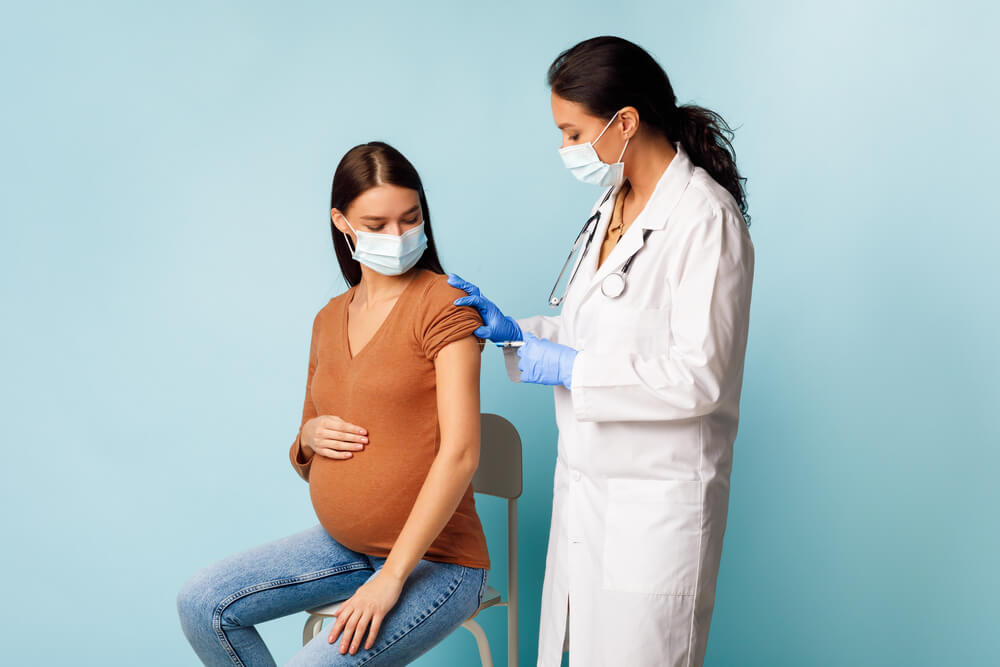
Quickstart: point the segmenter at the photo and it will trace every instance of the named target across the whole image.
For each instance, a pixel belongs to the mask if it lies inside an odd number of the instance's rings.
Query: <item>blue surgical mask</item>
[[[595,185],[618,187],[622,183],[624,176],[624,163],[621,161],[629,140],[627,139],[617,162],[613,164],[603,163],[593,147],[618,116],[617,111],[615,115],[593,141],[564,147],[558,150],[564,164],[576,178],[583,182]]]
[[[391,276],[403,274],[415,266],[422,256],[428,244],[423,223],[401,235],[365,232],[356,230],[345,217],[345,220],[357,237],[356,247],[352,248],[352,258],[381,274]],[[350,249],[351,245],[350,237],[344,234]]]

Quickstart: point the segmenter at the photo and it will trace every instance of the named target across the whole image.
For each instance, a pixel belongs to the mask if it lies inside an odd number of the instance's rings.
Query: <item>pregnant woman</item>
[[[301,427],[289,453],[292,466],[308,484],[319,525],[219,560],[193,575],[179,592],[177,604],[184,633],[204,665],[276,665],[255,627],[258,623],[344,599],[329,633],[320,633],[286,664],[317,666],[365,665],[370,667],[407,664],[444,638],[477,610],[486,586],[489,560],[483,531],[474,504],[471,480],[478,464],[480,439],[479,375],[482,344],[472,333],[483,324],[476,309],[452,304],[464,292],[448,285],[434,245],[425,195],[417,171],[403,155],[385,143],[373,142],[350,149],[335,170],[331,198],[331,229],[335,252],[349,289],[326,304],[314,318]]]

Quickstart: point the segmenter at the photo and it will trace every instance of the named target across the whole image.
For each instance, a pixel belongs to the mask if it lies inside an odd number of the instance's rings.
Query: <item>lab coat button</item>
[[[572,479],[575,481],[580,481],[580,480],[582,476],[581,474],[578,470],[574,470],[573,472],[572,470]]]

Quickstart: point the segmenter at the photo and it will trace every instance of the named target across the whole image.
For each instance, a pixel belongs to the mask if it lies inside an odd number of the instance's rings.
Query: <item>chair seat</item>
[[[498,604],[501,600],[501,593],[495,588],[491,586],[487,586],[483,599],[479,607],[480,610]]]
[[[345,599],[306,610],[308,614],[319,616],[334,616],[336,610],[347,598]]]
[[[491,586],[487,586],[483,599],[477,611],[493,606],[501,602],[501,593],[495,588]],[[337,609],[344,600],[331,603],[306,610],[308,614],[316,616],[325,616],[330,617],[334,616]]]

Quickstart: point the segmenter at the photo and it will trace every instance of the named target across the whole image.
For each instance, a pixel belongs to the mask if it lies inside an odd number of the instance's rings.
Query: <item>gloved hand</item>
[[[478,287],[462,279],[457,274],[449,273],[448,284],[465,291],[470,295],[454,300],[454,306],[472,306],[478,309],[485,325],[476,329],[474,333],[477,337],[484,338],[497,342],[522,340],[523,336],[521,328],[513,318],[504,315],[496,305],[481,294]]]
[[[529,332],[525,334],[525,344],[518,349],[519,362],[518,367],[521,372],[521,381],[549,385],[556,385],[561,384],[571,389],[572,369],[578,351],[570,347],[556,343],[544,338],[540,339]]]

